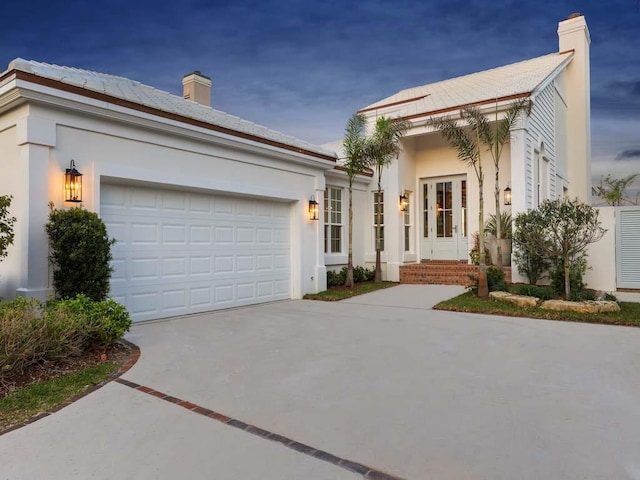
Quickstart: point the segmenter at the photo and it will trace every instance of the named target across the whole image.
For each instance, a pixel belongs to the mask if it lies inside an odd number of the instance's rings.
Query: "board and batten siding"
[[[526,183],[527,197],[526,208],[536,208],[536,176],[535,153],[543,144],[544,148],[544,157],[549,161],[548,182],[548,194],[550,198],[556,198],[556,176],[555,109],[555,97],[556,93],[553,81],[535,96],[530,114],[527,120],[527,131],[525,143]]]

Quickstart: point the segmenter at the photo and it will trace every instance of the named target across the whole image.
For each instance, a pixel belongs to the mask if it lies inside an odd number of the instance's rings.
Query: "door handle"
[[[454,225],[453,228],[453,232],[456,233],[457,233],[457,225]]]

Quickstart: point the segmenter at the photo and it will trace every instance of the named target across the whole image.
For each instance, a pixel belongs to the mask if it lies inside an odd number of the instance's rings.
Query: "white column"
[[[22,230],[22,237],[26,243],[26,248],[21,249],[21,268],[18,294],[31,297],[36,297],[43,300],[52,292],[49,281],[48,240],[44,226],[48,219],[48,187],[49,147],[27,143],[21,146],[21,188],[28,193],[23,204],[23,208],[16,216],[18,220],[16,226]],[[60,180],[62,182],[62,174]]]
[[[511,212],[513,220],[521,212],[526,212],[532,204],[530,196],[527,192],[527,180],[526,139],[527,132],[525,120],[521,117],[514,129],[510,131],[511,173],[511,181],[512,199]],[[512,254],[512,282],[527,282],[527,277],[519,273]]]

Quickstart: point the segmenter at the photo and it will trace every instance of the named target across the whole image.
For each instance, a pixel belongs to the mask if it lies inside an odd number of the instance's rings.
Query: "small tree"
[[[635,198],[631,198],[628,193],[628,189],[630,186],[640,174],[633,174],[619,179],[615,178],[609,174],[605,177],[601,177],[599,185],[595,187],[597,196],[603,199],[608,204],[612,206],[619,206],[625,203],[637,205],[640,203],[639,198],[640,194],[636,194]]]
[[[393,159],[398,157],[401,150],[400,141],[410,126],[409,122],[405,120],[387,118],[383,116],[377,119],[374,131],[372,135],[368,140],[367,145],[369,164],[375,171],[377,180],[377,197],[380,202],[381,191],[381,180],[384,167],[388,166]],[[381,282],[381,252],[382,244],[380,210],[378,208],[376,222],[376,264],[374,282]]]
[[[86,210],[81,207],[64,210],[57,210],[50,204],[51,209],[48,223],[44,226],[49,237],[50,251],[50,260],[53,266],[53,283],[57,298],[63,299],[72,298],[79,294],[83,294],[95,301],[101,301],[107,297],[109,290],[109,281],[112,270],[109,264],[112,258],[110,247],[115,243],[115,239],[109,239],[104,223],[97,214]]]
[[[367,165],[367,154],[366,150],[367,144],[366,138],[364,134],[366,122],[364,115],[355,113],[348,121],[345,136],[343,143],[346,157],[343,166],[345,172],[349,178],[348,197],[348,259],[346,280],[345,285],[351,289],[354,285],[353,254],[353,194],[352,196],[353,183],[357,175],[362,172]]]
[[[465,163],[474,170],[478,183],[479,208],[478,217],[479,221],[478,240],[479,257],[478,262],[478,288],[477,295],[481,298],[487,298],[489,294],[487,275],[485,240],[484,199],[484,176],[481,151],[482,145],[481,132],[489,128],[486,118],[474,107],[462,109],[461,114],[464,124],[459,126],[457,118],[451,117],[443,117],[432,120],[430,125],[439,130],[450,146],[457,150],[458,159]]]
[[[545,221],[539,210],[533,210],[526,212],[522,212],[517,215],[515,219],[515,230],[513,236],[513,240],[515,249],[514,258],[519,271],[523,272],[527,277],[531,285],[536,285],[543,276],[546,271],[551,267],[551,263],[546,253],[542,252],[538,245],[545,242],[542,236],[543,228]]]
[[[528,236],[529,240],[533,241],[539,253],[545,254],[552,259],[557,259],[562,262],[562,266],[564,270],[564,291],[566,300],[571,298],[571,276],[572,266],[578,262],[583,261],[589,244],[599,241],[607,231],[600,224],[597,209],[581,202],[577,199],[560,198],[555,200],[545,200],[538,208],[537,218],[535,226],[540,232],[540,236]]]
[[[13,196],[0,196],[0,261],[6,256],[8,247],[14,243],[14,235],[13,226],[17,218],[9,216],[9,209]]]

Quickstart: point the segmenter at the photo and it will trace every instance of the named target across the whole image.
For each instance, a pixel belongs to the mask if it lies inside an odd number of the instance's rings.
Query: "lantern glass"
[[[309,220],[318,220],[319,218],[319,207],[318,203],[313,196],[312,196],[309,202],[308,213],[309,211]]]
[[[400,211],[405,212],[407,211],[408,205],[408,198],[406,194],[401,194],[403,195],[400,195],[399,203],[400,207]]]
[[[510,187],[509,186],[504,189],[504,204],[507,205],[511,205],[512,201],[512,192]]]
[[[70,168],[66,169],[64,178],[65,194],[65,201],[77,203],[82,202],[82,174],[76,169],[74,160],[71,159]]]

